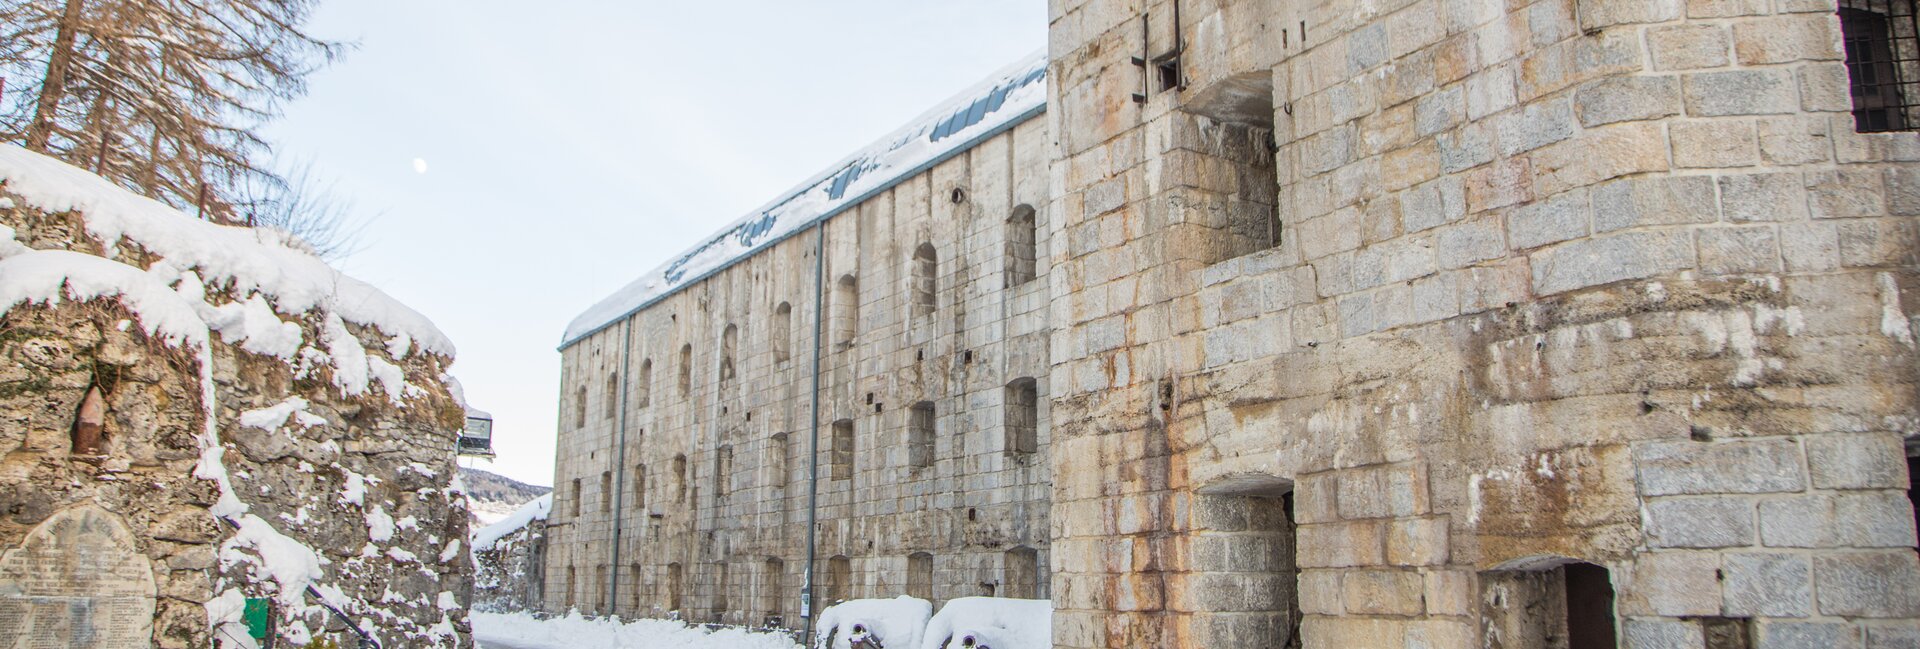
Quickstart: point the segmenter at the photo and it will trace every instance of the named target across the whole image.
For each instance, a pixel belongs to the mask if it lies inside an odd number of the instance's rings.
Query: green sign
[[[269,637],[271,604],[271,600],[266,598],[248,598],[245,602],[243,619],[247,627],[249,636],[263,643]]]

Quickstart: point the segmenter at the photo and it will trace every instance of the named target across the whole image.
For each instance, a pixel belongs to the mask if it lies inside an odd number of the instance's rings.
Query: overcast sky
[[[356,42],[357,49],[312,79],[311,89],[269,131],[283,158],[306,161],[369,218],[358,252],[340,262],[347,272],[371,282],[432,318],[460,347],[454,369],[474,406],[494,413],[497,462],[476,465],[542,486],[552,484],[561,331],[578,312],[726,224],[1009,63],[1045,46],[1045,3],[1039,0],[632,2],[576,0],[534,4],[493,0],[326,0],[312,27],[322,36]]]

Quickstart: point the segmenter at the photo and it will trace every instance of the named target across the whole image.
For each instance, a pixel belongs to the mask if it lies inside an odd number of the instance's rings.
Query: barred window
[[[1916,98],[1920,98],[1920,33],[1920,13],[1915,0],[1841,0],[1839,8],[1856,130],[1860,132],[1880,132],[1910,130],[1920,125],[1920,113],[1916,113]]]

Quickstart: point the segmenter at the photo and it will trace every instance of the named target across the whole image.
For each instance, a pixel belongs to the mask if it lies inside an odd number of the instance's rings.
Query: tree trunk
[[[33,151],[46,152],[54,127],[58,105],[65,95],[67,79],[76,44],[83,0],[66,0],[62,15],[50,55],[47,73],[39,95],[34,119],[27,130],[26,147]]]

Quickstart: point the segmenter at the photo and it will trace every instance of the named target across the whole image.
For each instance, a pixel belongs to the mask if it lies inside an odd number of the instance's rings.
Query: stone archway
[[[149,560],[138,551],[134,536],[118,516],[94,505],[82,505],[60,511],[36,527],[19,546],[0,555],[0,649],[39,646],[94,648],[151,647],[155,599],[155,581]]]

